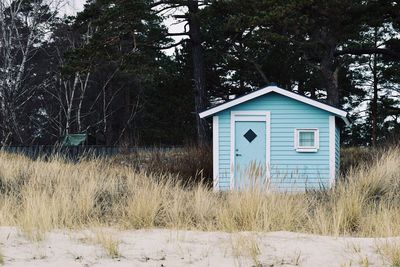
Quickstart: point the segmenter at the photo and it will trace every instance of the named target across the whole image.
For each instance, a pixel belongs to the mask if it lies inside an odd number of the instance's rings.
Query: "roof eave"
[[[346,124],[347,125],[351,124],[347,118],[347,112],[339,109],[317,101],[304,96],[298,95],[294,93],[278,87],[276,86],[269,86],[249,94],[220,105],[205,111],[199,113],[200,118],[205,118],[222,111],[247,101],[269,93],[274,92],[313,106],[327,111],[343,119]]]
[[[235,99],[223,104],[219,105],[215,107],[199,113],[200,118],[205,118],[224,110],[242,103],[255,98],[266,94],[273,91],[271,87],[267,87],[262,89],[261,89],[243,96]]]

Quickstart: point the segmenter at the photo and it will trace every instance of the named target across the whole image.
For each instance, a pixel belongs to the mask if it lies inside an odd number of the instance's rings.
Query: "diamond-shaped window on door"
[[[250,128],[244,135],[245,138],[251,143],[257,136]]]

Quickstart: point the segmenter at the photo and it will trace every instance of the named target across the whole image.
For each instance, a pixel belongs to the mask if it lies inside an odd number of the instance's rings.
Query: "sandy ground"
[[[201,232],[166,230],[119,231],[110,229],[97,229],[89,231],[55,231],[48,233],[43,241],[37,242],[30,241],[17,228],[7,227],[0,227],[0,249],[4,259],[4,266],[94,266],[155,266],[159,267],[194,266],[336,266],[390,266],[389,262],[377,252],[380,245],[389,242],[396,242],[396,240],[365,238],[336,238],[285,232],[261,233],[237,233],[233,234],[217,232]],[[99,235],[106,237],[119,243],[119,257],[113,258],[107,255],[107,251],[98,240]]]

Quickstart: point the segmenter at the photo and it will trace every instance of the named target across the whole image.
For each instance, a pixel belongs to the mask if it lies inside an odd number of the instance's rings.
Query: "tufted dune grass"
[[[155,171],[126,164],[114,159],[87,158],[74,163],[60,157],[32,160],[24,156],[0,152],[0,226],[18,226],[25,235],[33,240],[41,240],[47,232],[53,229],[80,229],[101,226],[127,229],[162,228],[236,232],[241,231],[291,231],[326,235],[379,236],[391,236],[400,234],[400,147],[379,152],[376,158],[349,168],[334,189],[330,190],[301,193],[267,193],[260,189],[226,193],[214,193],[205,181],[189,183],[178,174],[166,171]]]

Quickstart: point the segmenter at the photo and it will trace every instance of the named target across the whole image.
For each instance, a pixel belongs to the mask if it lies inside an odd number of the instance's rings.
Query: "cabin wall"
[[[336,179],[339,175],[340,173],[340,127],[336,126],[335,133],[335,175]]]
[[[270,159],[271,185],[273,190],[292,191],[303,191],[306,189],[311,189],[328,188],[330,180],[329,175],[329,119],[330,113],[320,109],[284,96],[274,93],[270,93],[220,112],[215,115],[218,116],[219,125],[218,129],[219,139],[218,175],[217,179],[219,190],[230,190],[230,173],[231,169],[230,154],[231,135],[230,130],[230,111],[270,111],[271,117],[271,136]],[[294,149],[294,133],[296,128],[319,128],[319,151],[310,153],[298,152]]]

